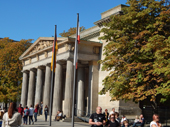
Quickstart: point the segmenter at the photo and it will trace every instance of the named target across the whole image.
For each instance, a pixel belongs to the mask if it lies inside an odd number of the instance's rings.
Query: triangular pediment
[[[54,38],[55,37],[39,37],[25,52],[20,56],[20,60],[21,59],[25,57],[36,53],[42,50],[47,49],[51,47],[52,49]],[[58,37],[57,39],[57,43],[58,43],[66,39],[65,37]]]

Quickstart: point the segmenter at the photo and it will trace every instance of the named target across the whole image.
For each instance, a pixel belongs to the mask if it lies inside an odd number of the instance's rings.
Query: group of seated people
[[[129,122],[125,116],[126,115],[122,115],[122,116],[121,120],[119,117],[119,113],[114,111],[116,110],[113,108],[112,107],[112,111],[109,113],[107,112],[107,108],[103,114],[105,115],[106,122],[106,126],[109,125],[109,118],[111,121],[110,117],[111,119],[112,114],[114,114],[115,120],[115,121],[119,123],[119,126],[124,127],[130,127],[128,126],[133,125],[133,127],[139,127],[137,126],[144,127],[145,121],[145,120],[142,114],[138,117],[137,115],[136,118],[133,123],[129,123]]]
[[[142,114],[138,117],[137,115],[136,117],[133,124],[133,127],[138,126],[142,126],[143,127],[145,123],[145,120]]]
[[[57,112],[57,113],[55,117],[55,121],[58,121],[64,118],[63,114],[61,110],[60,110],[58,111]]]

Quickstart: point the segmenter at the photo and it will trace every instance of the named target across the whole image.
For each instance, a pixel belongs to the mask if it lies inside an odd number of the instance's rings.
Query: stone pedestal
[[[23,75],[22,88],[21,101],[22,106],[25,107],[27,105],[27,101],[28,87],[28,71],[23,71]]]
[[[78,82],[78,93],[77,108],[77,114],[78,116],[82,116],[85,114],[83,114],[85,110],[84,109],[84,100],[85,102],[84,93],[84,89],[85,91],[84,86],[84,72],[85,74],[84,68],[78,68],[78,72],[77,76]]]
[[[62,110],[62,65],[59,63],[56,64],[55,79],[54,89],[53,98],[53,110],[52,114],[55,115],[56,115],[58,110]]]
[[[69,60],[67,60],[66,73],[65,89],[65,93],[64,108],[64,115],[65,113],[66,117],[71,118],[72,114],[72,101],[73,87],[73,74],[74,76],[73,72],[74,74],[73,69],[73,62]]]
[[[29,84],[28,88],[29,86],[28,91],[28,98],[27,105],[29,108],[31,104],[34,108],[34,102],[35,88],[35,69],[30,69],[30,76],[29,80]]]

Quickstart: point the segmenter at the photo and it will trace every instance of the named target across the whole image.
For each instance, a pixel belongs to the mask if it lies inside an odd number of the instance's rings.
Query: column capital
[[[45,69],[45,66],[38,66],[37,69]]]
[[[37,69],[35,68],[31,68],[30,71],[36,72]]]
[[[29,73],[29,70],[23,70],[20,72],[25,73]]]
[[[60,64],[61,65],[65,64],[65,62],[61,61],[57,61],[56,64]]]
[[[51,66],[51,63],[48,63],[44,66]]]

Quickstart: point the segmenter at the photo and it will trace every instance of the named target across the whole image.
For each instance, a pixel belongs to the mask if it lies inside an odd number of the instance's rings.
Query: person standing
[[[106,111],[102,114],[105,116],[106,125],[105,126],[109,125],[108,124],[108,120],[109,114],[107,109],[104,110]]]
[[[33,119],[34,107],[33,109],[32,105],[30,105],[29,112],[29,125],[31,124],[31,120],[33,125],[34,123]]]
[[[115,119],[120,125],[121,121],[119,117],[119,113],[117,112],[115,112]]]
[[[150,127],[161,127],[162,126],[160,122],[159,124],[159,115],[157,114],[153,114],[153,120],[150,124]]]
[[[44,109],[45,119],[45,121],[47,121],[48,109],[47,104]]]
[[[19,114],[20,112],[21,118],[22,118],[24,110],[21,103],[20,105],[19,103],[19,107],[17,108],[18,112]]]
[[[29,110],[27,106],[26,105],[24,112],[24,116],[23,114],[24,118],[24,124],[28,125],[27,124],[27,119],[29,115]]]
[[[115,114],[111,114],[109,119],[108,126],[111,127],[119,127],[120,126],[119,122],[116,121]]]
[[[37,122],[37,117],[39,108],[39,104],[37,104],[35,105],[34,116],[35,122]]]
[[[115,113],[115,108],[112,108],[112,110],[109,114],[109,117],[110,115]]]
[[[40,109],[40,113],[42,116],[43,112],[43,102],[41,102]]]
[[[123,122],[128,119],[124,116],[126,115],[122,115],[121,124],[123,127],[124,123]]]
[[[16,103],[15,102],[11,102],[9,108],[8,107],[8,112],[6,112],[3,116],[2,127],[8,127],[12,126],[13,127],[17,127],[21,125],[21,114],[17,112],[16,111]]]
[[[104,127],[102,126],[106,124],[105,119],[105,117],[102,113],[102,108],[98,106],[96,109],[96,113],[94,113],[90,116],[89,123],[91,126],[92,127],[98,126],[99,127]]]

